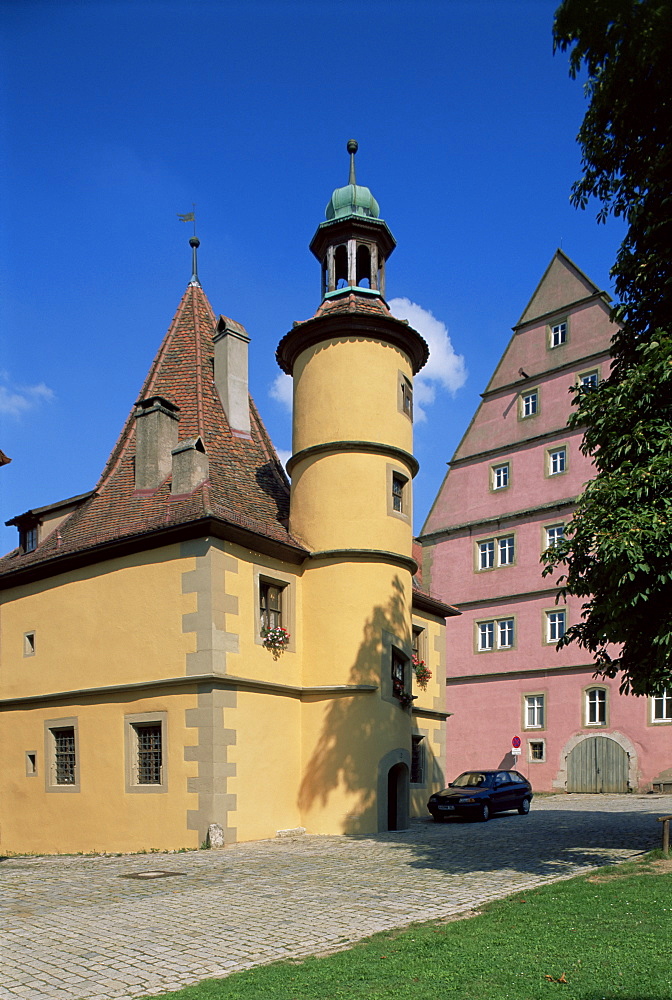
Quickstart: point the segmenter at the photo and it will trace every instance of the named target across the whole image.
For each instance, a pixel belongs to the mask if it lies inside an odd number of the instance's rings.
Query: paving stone
[[[628,858],[660,845],[659,815],[672,813],[672,796],[555,796],[536,798],[528,817],[506,814],[481,823],[413,821],[409,830],[371,836],[286,838],[181,854],[6,859],[0,866],[0,889],[5,930],[0,946],[10,977],[4,981],[2,996],[12,1000],[130,1000],[286,957],[298,958],[343,948],[369,934],[413,922],[463,914],[489,900]],[[124,876],[158,868],[179,873],[171,878],[141,881]],[[256,940],[247,939],[250,927],[256,928]]]

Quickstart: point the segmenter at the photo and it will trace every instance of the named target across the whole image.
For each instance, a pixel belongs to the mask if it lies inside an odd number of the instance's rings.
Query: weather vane
[[[183,215],[178,213],[178,219],[183,222],[193,222],[194,226],[194,232],[193,234],[196,238],[196,222],[195,207],[195,203],[192,203],[192,212]]]

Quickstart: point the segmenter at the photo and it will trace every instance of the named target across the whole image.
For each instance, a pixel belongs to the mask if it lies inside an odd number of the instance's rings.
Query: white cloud
[[[279,402],[291,413],[293,401],[293,382],[292,377],[284,373],[280,373],[275,378],[269,390],[269,396]]]
[[[55,398],[54,392],[45,383],[40,383],[30,386],[12,384],[7,372],[0,372],[0,377],[7,385],[0,384],[0,413],[16,417],[20,416],[44,402],[49,402]]]
[[[427,417],[422,406],[428,406],[434,401],[437,389],[447,389],[452,395],[465,384],[467,372],[463,356],[455,353],[446,326],[429,311],[406,298],[394,298],[388,304],[391,311],[397,318],[408,320],[409,324],[423,336],[429,347],[430,353],[429,362],[414,379],[414,413],[417,420],[422,421]]]

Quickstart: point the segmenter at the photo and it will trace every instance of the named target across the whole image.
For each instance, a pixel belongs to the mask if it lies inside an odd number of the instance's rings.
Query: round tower
[[[307,767],[321,738],[341,740],[351,756],[356,779],[343,770],[331,799],[331,808],[344,811],[343,830],[397,829],[404,813],[404,766],[410,762],[410,688],[412,576],[416,567],[412,557],[412,480],[419,467],[412,453],[413,377],[427,361],[428,345],[407,323],[392,316],[384,299],[385,265],[396,244],[369,189],[356,183],[354,159],[358,143],[349,141],[350,183],[334,191],[310,247],[321,265],[322,301],[313,318],[295,325],[281,341],[276,355],[281,368],[294,379],[293,454],[287,466],[292,480],[290,529],[312,552],[302,580],[303,682],[305,687],[341,685],[367,693],[324,720],[316,711],[313,725],[307,724]],[[376,792],[366,803],[365,787]]]

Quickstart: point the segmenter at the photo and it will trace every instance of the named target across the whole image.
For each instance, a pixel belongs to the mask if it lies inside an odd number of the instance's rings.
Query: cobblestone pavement
[[[6,967],[0,996],[28,1000],[113,1000],[160,992],[281,958],[305,956],[346,945],[372,933],[412,922],[458,914],[492,899],[605,864],[629,858],[660,844],[661,827],[655,817],[672,813],[672,796],[563,796],[537,797],[527,818],[511,813],[493,817],[488,823],[414,821],[408,831],[353,837],[306,836],[237,845],[220,851],[93,857],[33,857],[6,859],[0,865],[0,890],[7,910],[2,955]]]

